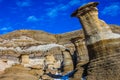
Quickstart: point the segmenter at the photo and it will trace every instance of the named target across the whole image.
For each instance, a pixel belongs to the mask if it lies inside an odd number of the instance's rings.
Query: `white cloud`
[[[20,1],[20,0],[16,2],[16,5],[19,7],[26,7],[31,6],[31,0],[26,0]]]
[[[1,30],[3,31],[9,29],[6,27],[4,27],[0,29]]]
[[[108,6],[104,8],[101,12],[103,15],[115,16],[119,14],[120,12],[119,13],[120,9],[120,5],[119,7],[120,3],[113,3],[113,4]]]
[[[0,28],[0,32],[3,34],[7,33],[13,30],[14,29],[10,26],[8,27],[4,27]]]
[[[0,30],[3,31],[8,31],[14,29],[11,27],[2,27]]]
[[[72,5],[80,4],[82,2],[79,0],[71,0],[69,3],[69,5],[74,6]]]
[[[56,17],[58,13],[58,9],[57,8],[53,9],[50,8],[47,13],[47,16],[52,17]],[[49,11],[50,9],[50,13]]]
[[[65,4],[59,4],[59,5],[53,8],[51,8],[47,9],[47,16],[52,17],[56,17],[57,16],[59,11],[64,11],[69,8],[68,7],[68,6],[63,5]]]
[[[52,8],[47,9],[47,16],[52,17],[56,17],[59,13],[61,11],[65,11],[75,5],[82,5],[87,2],[85,1],[87,0],[80,0],[82,1],[78,0],[71,0],[66,4],[60,4]]]
[[[39,20],[37,17],[33,16],[29,16],[27,19],[27,22],[35,22]]]
[[[68,5],[60,4],[59,5],[52,8],[47,9],[47,16],[52,17],[56,17],[60,11],[64,11],[68,9],[70,7]]]

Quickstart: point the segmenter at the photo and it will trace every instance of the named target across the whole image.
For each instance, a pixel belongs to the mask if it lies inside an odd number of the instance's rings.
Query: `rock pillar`
[[[64,70],[63,74],[65,74],[73,70],[74,68],[74,67],[73,63],[72,58],[69,52],[65,51],[63,51],[64,60],[64,64],[63,62],[64,66],[63,69],[64,67],[63,71]]]
[[[20,63],[25,64],[29,64],[29,55],[27,54],[22,54],[21,56],[21,60],[22,62]]]
[[[73,43],[75,47],[75,51],[77,54],[77,59],[78,57],[77,62],[79,63],[80,62],[81,63],[83,61],[88,61],[88,55],[86,54],[88,54],[85,44],[84,40],[80,37],[76,37],[78,38],[72,38],[71,41]]]
[[[92,2],[77,9],[72,15],[78,17],[82,25],[84,32],[86,42],[87,50],[88,48],[89,60],[89,64],[87,70],[87,80],[120,80],[120,73],[119,75],[120,69],[120,57],[119,59],[120,53],[120,35],[118,34],[112,33],[112,32],[107,24],[103,21],[98,18],[98,9],[95,7],[99,4],[96,2]]]

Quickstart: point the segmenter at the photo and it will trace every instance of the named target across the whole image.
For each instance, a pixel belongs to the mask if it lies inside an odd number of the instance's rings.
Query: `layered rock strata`
[[[59,72],[60,73],[64,75],[73,70],[74,70],[74,68],[72,56],[73,53],[67,48],[68,46],[55,43],[49,43],[49,44],[46,42],[41,43],[40,41],[34,40],[34,39],[27,36],[22,36],[18,38],[14,38],[5,40],[1,40],[0,47],[0,73],[5,73],[1,75],[0,76],[0,80],[4,80],[8,79],[12,80],[16,79],[16,80],[26,80],[26,77],[23,75],[25,74],[32,77],[36,77],[33,79],[33,78],[29,79],[28,77],[29,80],[34,79],[32,80],[38,80],[40,77],[43,80],[49,79],[47,80],[53,80],[53,77],[47,75],[46,73],[52,73],[54,75]],[[20,74],[24,76],[19,76],[19,79],[15,76],[12,74],[16,74],[18,76]],[[11,79],[8,75],[6,74],[11,75]],[[2,76],[7,75],[4,77]],[[72,48],[74,48],[73,46]],[[27,67],[27,71],[26,69]],[[18,68],[18,72],[17,70]],[[24,70],[25,68],[25,72]],[[20,70],[22,71],[19,71]]]
[[[75,11],[75,12],[71,15],[79,18],[80,22],[82,25],[85,37],[87,47],[89,56],[89,62],[87,72],[88,72],[87,76],[87,80],[119,80],[120,78],[120,73],[119,75],[120,69],[120,62],[119,64],[120,58],[119,59],[120,53],[120,34],[113,33],[110,28],[104,21],[99,19],[98,16],[98,9],[95,7],[99,4],[96,2],[91,2],[86,5],[81,7]]]
[[[42,31],[24,30],[18,30],[20,31],[15,31],[8,34],[2,35],[0,37],[0,80],[40,80],[38,79],[47,80],[51,80],[55,79],[45,74],[50,72],[50,73],[55,75],[55,74],[59,72],[63,75],[64,75],[70,72],[75,69],[78,71],[73,74],[75,75],[71,77],[70,80],[80,80],[81,76],[82,78],[83,70],[84,70],[82,66],[88,62],[88,58],[87,49],[85,43],[85,39],[82,30],[70,32],[69,33],[59,34],[56,35],[47,33]],[[111,25],[111,27],[110,27],[114,33],[119,33],[119,35],[120,27],[114,26],[116,25]]]

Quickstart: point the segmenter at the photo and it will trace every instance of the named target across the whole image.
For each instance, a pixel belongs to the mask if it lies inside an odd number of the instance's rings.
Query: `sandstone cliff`
[[[60,72],[63,74],[65,74],[74,69],[78,69],[78,71],[74,74],[74,78],[70,78],[73,80],[78,80],[82,77],[83,69],[84,68],[80,67],[88,62],[88,58],[87,51],[85,44],[85,40],[84,35],[82,30],[75,31],[67,33],[55,35],[53,34],[49,34],[45,32],[41,31],[23,30],[19,30],[21,31],[16,31],[3,35],[0,36],[0,71],[1,75],[0,76],[0,80],[14,80],[12,79],[19,80],[27,80],[25,79],[34,80],[38,80],[41,75],[42,79],[52,79],[50,80],[54,79],[45,74],[50,72],[53,74],[57,73],[55,72]],[[113,25],[110,27],[114,33],[119,33],[120,27],[114,26]]]
[[[120,73],[119,75],[120,69],[120,58],[119,60],[120,52],[120,34],[117,34],[120,32],[120,30],[118,30],[116,29],[115,31],[119,32],[115,34],[113,30],[113,33],[109,26],[104,21],[99,19],[98,16],[98,9],[95,7],[99,4],[96,2],[91,2],[86,5],[79,8],[71,15],[74,16],[78,17],[82,25],[85,37],[86,44],[89,56],[89,63],[87,67],[87,80],[120,80]]]
[[[70,76],[70,80],[80,80],[82,77],[87,76],[87,80],[118,80],[120,79],[119,74],[120,67],[119,63],[120,43],[120,27],[115,25],[108,25],[103,21],[98,18],[98,12],[96,8],[98,4],[93,2],[86,5],[80,8],[73,13],[72,16],[75,16],[79,18],[81,23],[83,27],[83,30],[80,30],[62,34],[52,34],[41,31],[27,30],[22,30],[16,31],[3,35],[0,36],[0,80],[40,80],[38,79],[47,80],[54,80],[53,76],[58,73],[64,75],[72,71],[77,70],[71,78]],[[53,75],[51,76],[47,75],[49,74]]]
[[[5,80],[9,78],[11,79],[9,80],[17,79],[15,80],[26,80],[27,75],[28,76],[32,76],[27,79],[32,80],[37,80],[41,77],[43,80],[46,79],[52,80],[54,79],[47,75],[45,74],[51,72],[52,74],[61,73],[63,74],[63,75],[73,70],[78,68],[80,70],[75,74],[80,76],[79,77],[78,79],[80,79],[83,70],[80,66],[88,61],[87,52],[86,48],[84,44],[84,38],[82,31],[75,31],[63,34],[53,35],[55,34],[49,34],[45,32],[28,30],[22,30],[18,31],[15,31],[8,34],[2,35],[0,37],[0,72],[4,74],[0,75],[0,80]],[[17,77],[19,74],[24,76],[19,76],[19,79]],[[83,55],[84,58],[82,59],[81,55]],[[78,66],[78,63],[82,63],[80,64]],[[81,73],[81,74],[77,74],[77,73]],[[16,74],[16,76],[13,75]]]

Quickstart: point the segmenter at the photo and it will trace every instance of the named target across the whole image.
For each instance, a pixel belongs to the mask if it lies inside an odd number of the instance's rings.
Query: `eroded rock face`
[[[55,43],[44,44],[40,44],[39,41],[36,41],[34,39],[30,39],[29,37],[22,36],[24,37],[18,39],[13,39],[1,42],[0,51],[0,68],[0,72],[3,73],[3,72],[5,73],[2,75],[0,75],[1,79],[7,79],[11,80],[16,79],[16,76],[13,76],[11,71],[15,68],[13,67],[17,68],[14,72],[14,73],[18,75],[20,72],[16,70],[19,68],[21,69],[27,68],[31,69],[27,71],[27,73],[23,71],[21,74],[21,75],[25,74],[30,76],[37,77],[33,80],[38,80],[40,76],[40,78],[44,79],[42,80],[46,79],[53,80],[53,78],[52,77],[47,75],[46,73],[51,73],[55,75],[55,74],[59,72],[60,73],[65,74],[73,70],[74,68],[72,56],[69,49],[66,52],[67,46]],[[22,79],[24,80],[27,78],[24,76],[19,76],[21,80]],[[11,77],[10,77],[6,75],[5,78],[2,78],[4,75],[5,74],[11,75]],[[9,47],[4,45],[5,44],[10,44]],[[30,45],[29,46],[30,42],[29,44],[30,41],[32,44]],[[40,71],[42,71],[41,73],[37,73]],[[33,44],[34,42],[36,43],[34,44]],[[29,41],[28,43],[27,40]],[[17,40],[17,43],[16,41]],[[36,44],[37,43],[39,44]],[[23,44],[25,45],[22,45]],[[2,46],[3,45],[5,46]]]
[[[80,80],[81,77],[84,72],[83,65],[87,63],[89,58],[88,57],[86,45],[84,36],[82,30],[70,32],[68,33],[55,35],[46,33],[45,32],[37,31],[25,30],[22,30],[13,32],[10,33],[5,35],[1,35],[0,38],[0,80],[28,80],[40,80],[38,79],[47,80],[53,80],[53,78],[45,74],[47,73],[56,74],[56,73],[60,73],[63,75],[75,69],[77,69],[77,71],[78,72],[74,73],[74,77],[69,78],[72,80]],[[112,30],[115,33],[119,33],[120,27],[115,27],[111,26]],[[106,41],[104,40],[105,41],[104,43],[105,45],[108,41],[109,42],[108,46],[110,48],[113,48],[109,46],[109,45],[113,44],[110,39]],[[98,47],[99,51],[103,49],[103,47]],[[97,46],[99,44],[94,43],[94,46]],[[114,48],[117,52],[118,47]],[[109,50],[110,54],[112,54],[112,52],[113,51]],[[92,48],[93,47],[92,45],[88,45]],[[93,60],[92,57],[90,57],[91,61]],[[103,23],[101,23],[101,25],[106,25]],[[93,56],[93,58],[97,58],[98,59],[97,57]],[[108,48],[104,48],[106,51]],[[91,65],[94,64],[92,61]],[[117,42],[114,44],[117,44],[118,46]],[[104,53],[104,49],[103,52],[100,53]],[[101,59],[97,61],[101,61]],[[96,59],[94,59],[95,61],[96,63]],[[90,42],[91,40],[87,41]],[[100,56],[99,54],[98,58]]]
[[[120,53],[120,34],[113,33],[108,25],[103,21],[98,18],[98,9],[95,7],[99,4],[96,2],[91,2],[86,5],[81,7],[72,14],[72,16],[74,16],[78,17],[82,25],[85,37],[87,49],[88,49],[89,58],[89,62],[87,72],[88,72],[87,79],[88,80],[119,80],[120,78],[119,71],[120,73],[120,62],[119,64],[120,58],[119,59]]]
[[[77,69],[77,64],[81,62],[79,61],[83,61],[83,64],[87,62],[88,59],[84,60],[81,60],[82,53],[84,53],[84,55],[87,55],[86,46],[85,48],[83,37],[82,31],[75,31],[70,33],[55,35],[50,34],[41,32],[29,31],[25,30],[21,30],[19,31],[13,32],[9,34],[4,35],[0,37],[1,41],[0,46],[0,58],[2,67],[0,65],[1,73],[5,72],[3,73],[7,74],[11,74],[11,69],[17,65],[20,65],[16,67],[18,67],[22,65],[23,66],[19,68],[30,68],[31,70],[26,73],[34,76],[38,79],[39,77],[43,79],[43,78],[45,79],[49,78],[49,80],[54,78],[51,77],[46,75],[46,73],[50,73],[49,72],[55,75],[55,74],[59,72],[60,73],[63,75],[64,75],[71,71],[75,69]],[[81,38],[74,41],[79,35],[78,33],[81,33]],[[81,78],[82,70],[81,72],[80,70],[81,74],[77,73],[77,77],[79,75]],[[15,72],[16,74],[20,72],[16,70]],[[11,64],[9,64],[7,63],[11,61],[12,60]],[[39,71],[42,71],[40,75],[40,73],[38,74]],[[45,38],[48,40],[42,40],[45,39]],[[46,38],[46,36],[50,36],[48,37]],[[5,69],[9,69],[9,73],[8,70]],[[83,48],[80,47],[84,46]],[[81,65],[78,66],[81,67]],[[2,74],[1,78],[3,76]],[[33,33],[32,35],[30,34]],[[35,37],[37,36],[38,38]],[[8,77],[7,75],[6,78]],[[79,53],[80,51],[80,55]],[[74,36],[71,36],[72,35]],[[7,67],[4,67],[5,66]]]

